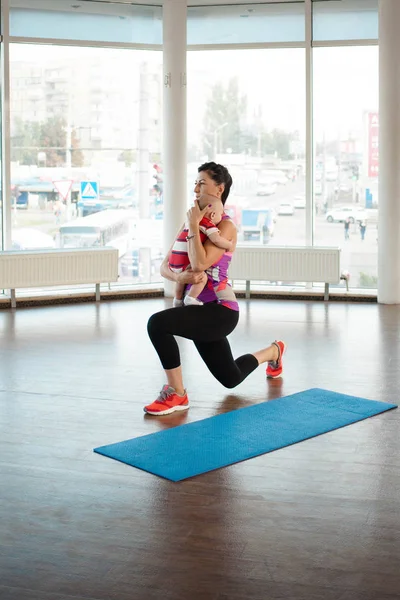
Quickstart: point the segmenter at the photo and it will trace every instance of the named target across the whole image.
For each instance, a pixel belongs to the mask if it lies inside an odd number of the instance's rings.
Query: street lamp
[[[218,133],[224,128],[228,125],[228,122],[225,122],[214,130],[214,156],[215,160],[218,152]]]

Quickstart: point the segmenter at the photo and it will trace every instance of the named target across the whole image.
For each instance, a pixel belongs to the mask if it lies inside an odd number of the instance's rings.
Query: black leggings
[[[246,354],[234,360],[229,343],[226,338],[234,329],[238,323],[239,313],[216,303],[208,303],[201,306],[187,306],[169,309],[159,312],[151,316],[148,322],[148,334],[158,354],[164,369],[170,370],[180,366],[180,360],[179,349],[174,335],[193,340],[198,351],[210,371],[221,384],[228,388],[234,388],[259,366],[257,360],[252,354]]]

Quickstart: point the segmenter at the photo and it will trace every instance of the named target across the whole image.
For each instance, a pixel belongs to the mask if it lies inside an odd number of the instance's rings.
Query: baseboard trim
[[[83,293],[73,293],[62,295],[53,294],[36,296],[26,296],[17,298],[17,308],[22,308],[46,306],[95,302],[95,296],[93,292],[85,292]],[[311,301],[324,301],[324,292],[306,291],[289,291],[285,290],[279,291],[251,291],[251,299],[269,299],[273,300],[280,299],[284,300]],[[101,291],[101,297],[102,301],[125,300],[129,300],[164,297],[164,292],[162,288],[149,290],[141,290]],[[370,294],[343,292],[337,292],[331,291],[329,297],[329,302],[336,302],[369,303],[377,303],[377,296]],[[5,297],[0,299],[0,310],[11,310],[11,299]],[[241,299],[245,298],[245,291],[235,291],[237,298]]]
[[[92,292],[79,293],[60,295],[51,294],[47,295],[17,297],[17,308],[37,307],[44,306],[72,304],[95,302],[95,294]],[[126,300],[163,297],[164,293],[162,288],[158,289],[142,290],[101,291],[101,301],[110,300]],[[0,310],[8,309],[11,310],[11,298],[0,298]]]

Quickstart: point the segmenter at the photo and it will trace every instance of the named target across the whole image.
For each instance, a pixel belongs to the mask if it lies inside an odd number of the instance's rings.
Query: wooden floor
[[[259,349],[277,337],[289,343],[283,379],[267,383],[262,367],[230,394],[210,376],[190,342],[182,341],[183,361],[191,404],[190,412],[157,419],[143,415],[142,406],[152,400],[164,382],[159,362],[148,340],[145,326],[148,316],[170,303],[161,299],[36,308],[0,312],[0,600],[375,600],[400,599],[400,409],[281,450],[177,484],[164,480],[93,453],[94,447],[163,429],[317,386],[381,401],[398,402],[400,379],[400,308],[365,304],[250,300],[241,302],[241,320],[231,339],[235,355]]]

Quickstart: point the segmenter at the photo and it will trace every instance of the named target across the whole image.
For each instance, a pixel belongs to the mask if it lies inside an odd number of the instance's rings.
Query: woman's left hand
[[[187,221],[190,229],[194,229],[198,228],[200,222],[209,208],[207,204],[204,209],[200,209],[197,198],[195,199],[193,207],[188,210],[187,215]]]

